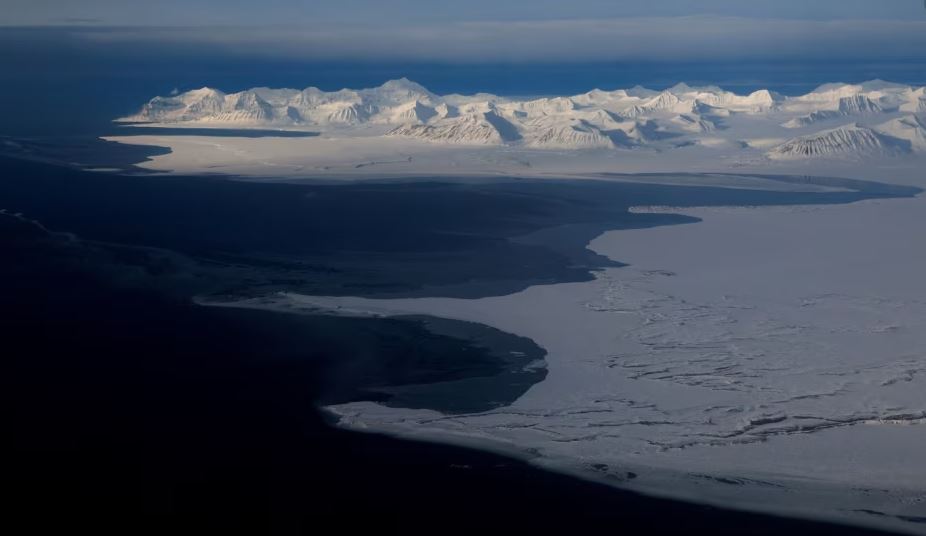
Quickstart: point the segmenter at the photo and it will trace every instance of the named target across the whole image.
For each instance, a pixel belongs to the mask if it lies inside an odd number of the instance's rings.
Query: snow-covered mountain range
[[[789,98],[764,89],[744,96],[715,87],[691,87],[683,83],[659,92],[640,87],[611,91],[595,90],[575,96],[516,99],[487,94],[439,96],[410,80],[400,78],[371,89],[325,92],[313,87],[304,90],[256,88],[229,95],[209,87],[151,100],[137,113],[119,121],[239,128],[300,128],[336,132],[341,136],[385,136],[409,138],[444,144],[522,147],[532,149],[624,149],[647,148],[662,150],[700,145],[705,147],[736,146],[745,150],[761,148],[766,158],[793,159],[897,156],[926,150],[926,89],[875,80],[860,84],[827,84],[806,95]]]

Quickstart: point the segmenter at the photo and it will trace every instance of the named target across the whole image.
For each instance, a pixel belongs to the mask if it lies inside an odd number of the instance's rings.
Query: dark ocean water
[[[604,528],[632,533],[751,534],[849,534],[865,532],[651,499],[537,470],[511,459],[474,451],[344,432],[327,426],[317,405],[363,399],[447,411],[478,411],[509,403],[546,375],[542,368],[523,374],[524,365],[545,355],[533,342],[483,326],[421,317],[375,319],[305,316],[196,306],[190,298],[235,299],[286,290],[333,295],[476,297],[517,291],[532,284],[588,280],[596,269],[620,264],[587,251],[584,244],[603,230],[696,222],[689,217],[627,213],[631,205],[844,203],[861,199],[913,195],[915,191],[862,182],[854,192],[796,193],[583,182],[502,180],[486,185],[443,181],[376,185],[262,184],[207,178],[87,173],[80,166],[129,169],[158,148],[115,147],[92,138],[119,130],[109,122],[155,95],[207,85],[230,91],[256,86],[367,87],[406,75],[440,93],[488,91],[504,94],[553,94],[641,84],[659,88],[681,81],[719,83],[741,91],[765,87],[796,94],[819,82],[881,78],[921,84],[922,66],[704,65],[337,65],[281,63],[196,56],[169,57],[156,50],[110,50],[75,46],[61,35],[38,38],[26,31],[0,30],[0,133],[3,149],[31,160],[0,157],[0,240],[0,281],[5,429],[10,434],[4,481],[10,506],[35,534],[74,529],[137,534],[189,533],[296,534],[317,531],[319,516],[335,516],[342,527],[375,522],[378,532],[495,526],[544,531]]]
[[[913,195],[865,182],[857,192],[791,193],[592,182],[505,181],[489,184],[430,183],[332,186],[235,182],[217,179],[103,175],[36,162],[0,158],[0,207],[20,216],[0,215],[0,293],[3,297],[4,362],[3,389],[12,458],[4,483],[15,498],[11,505],[41,533],[63,525],[134,533],[305,533],[317,528],[319,516],[335,515],[348,525],[358,515],[387,532],[398,528],[422,531],[451,522],[457,529],[485,524],[535,530],[589,530],[601,523],[634,533],[684,530],[694,534],[864,533],[853,529],[730,512],[643,497],[533,469],[520,462],[485,453],[344,432],[330,428],[314,408],[319,404],[366,399],[407,407],[427,407],[448,411],[477,411],[517,397],[546,374],[543,369],[523,374],[524,363],[544,355],[532,342],[478,325],[420,317],[373,319],[308,316],[195,306],[189,297],[204,293],[216,298],[248,296],[281,287],[326,293],[418,295],[480,295],[520,288],[534,281],[578,281],[611,261],[590,254],[583,243],[604,229],[694,222],[689,218],[627,214],[628,205],[839,203],[865,198]]]
[[[786,192],[597,181],[563,181],[514,179],[472,184],[436,179],[411,183],[294,184],[233,181],[220,178],[108,175],[23,160],[3,159],[6,178],[0,185],[0,207],[39,221],[50,229],[71,232],[85,240],[170,251],[208,264],[214,279],[203,291],[244,297],[281,290],[323,295],[479,297],[517,292],[534,284],[591,280],[593,270],[618,264],[587,249],[584,245],[605,230],[693,222],[693,218],[669,214],[635,214],[627,210],[636,205],[680,206],[816,204],[844,203],[871,198],[915,195],[919,190],[860,181],[812,179],[821,183],[857,188],[851,191]]]
[[[339,431],[328,426],[314,408],[330,387],[330,364],[345,356],[317,346],[319,328],[299,316],[198,307],[161,290],[162,282],[91,245],[56,236],[17,218],[0,215],[0,293],[3,297],[3,371],[0,381],[6,435],[4,463],[5,523],[18,534],[46,534],[88,529],[97,534],[314,534],[327,525],[380,533],[420,533],[473,531],[491,524],[494,529],[551,531],[598,530],[657,533],[684,531],[699,534],[867,534],[861,530],[733,512],[648,498],[534,469],[522,462],[476,451]],[[359,322],[352,330],[370,341],[385,333],[389,341],[417,339],[400,325],[389,330]]]
[[[103,174],[33,160],[48,152],[69,162],[87,155],[68,155],[66,144],[60,152],[29,145],[29,160],[0,158],[0,209],[67,239],[64,244],[90,268],[129,287],[142,287],[185,302],[195,299],[218,302],[265,296],[281,291],[318,295],[476,298],[514,293],[533,285],[592,280],[596,271],[621,264],[591,251],[585,245],[604,231],[692,223],[698,220],[680,215],[630,213],[629,208],[636,205],[681,206],[820,204],[846,203],[864,199],[912,196],[920,190],[863,181],[770,176],[775,180],[851,188],[837,191],[793,192],[576,180],[565,181],[512,179],[473,183],[442,180],[369,184],[261,183],[217,178]],[[429,408],[449,413],[483,411],[511,403],[547,374],[542,367],[525,371],[528,365],[544,358],[545,352],[528,340],[475,324],[423,318],[384,319],[313,316],[301,318],[300,342],[286,342],[294,359],[331,362],[323,404],[370,398],[397,406]],[[242,312],[227,310],[214,314],[237,315]]]

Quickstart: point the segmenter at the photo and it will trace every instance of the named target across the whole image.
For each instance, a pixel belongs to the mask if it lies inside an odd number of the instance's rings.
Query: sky
[[[100,46],[136,45],[162,48],[167,52],[193,48],[243,56],[325,61],[423,61],[468,63],[491,62],[704,61],[766,61],[775,59],[918,60],[926,56],[926,7],[921,0],[701,0],[696,2],[685,0],[458,0],[453,2],[434,0],[161,0],[157,2],[128,0],[0,0],[3,14],[0,24],[7,27],[56,27],[78,41]]]
[[[373,87],[393,78],[408,77],[441,94],[484,92],[513,96],[577,94],[596,87],[610,89],[643,85],[657,90],[683,82],[698,85],[714,84],[742,93],[766,88],[796,96],[826,82],[858,82],[878,78],[916,85],[926,85],[926,9],[922,0],[177,0],[0,0],[0,131],[0,135],[98,133],[112,127],[110,119],[130,113],[153,96],[208,86],[232,92],[257,86],[334,89]]]
[[[820,20],[862,18],[908,19],[926,14],[921,0],[641,0],[627,1],[613,0],[454,0],[261,0],[161,0],[157,2],[131,0],[3,0],[3,23],[9,25],[38,24],[181,25],[321,24],[339,23],[354,24],[404,25],[410,22],[581,19],[707,15]]]

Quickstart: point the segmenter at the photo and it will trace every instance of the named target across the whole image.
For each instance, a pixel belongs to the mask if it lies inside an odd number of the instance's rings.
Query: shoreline
[[[538,439],[537,435],[504,432],[499,426],[506,422],[499,412],[473,416],[473,423],[484,421],[484,425],[473,427],[445,424],[435,427],[442,420],[439,416],[426,413],[389,410],[381,410],[368,403],[328,409],[342,416],[340,425],[352,429],[383,432],[399,436],[448,442],[452,444],[483,444],[496,442],[500,445],[509,445],[520,450],[522,459],[526,455],[531,463],[558,470],[576,470],[586,478],[602,478],[604,482],[616,483],[605,475],[591,471],[575,460],[588,459],[590,463],[598,463],[592,450],[587,454],[581,454],[581,449],[570,459],[568,454],[553,455],[535,450],[538,445],[550,445],[549,441]],[[791,504],[787,506],[774,502],[783,498],[776,496],[776,486],[764,489],[762,484],[750,484],[750,482],[761,482],[764,477],[760,473],[747,472],[742,478],[745,483],[740,486],[730,486],[717,466],[712,471],[705,467],[703,473],[715,475],[718,481],[713,484],[701,482],[692,483],[692,479],[684,475],[693,471],[676,472],[674,477],[665,464],[659,465],[659,457],[647,455],[637,460],[652,459],[651,463],[638,465],[633,463],[634,456],[624,456],[624,461],[614,464],[618,473],[633,472],[644,476],[635,479],[630,483],[618,482],[618,487],[659,494],[660,489],[669,489],[678,492],[687,487],[682,496],[676,495],[671,496],[684,499],[704,498],[714,492],[715,498],[708,503],[734,507],[728,501],[743,501],[744,494],[754,496],[748,506],[750,510],[765,505],[761,510],[772,513],[805,515],[811,518],[848,521],[897,530],[907,530],[920,533],[916,522],[899,519],[906,514],[898,513],[896,518],[876,508],[864,508],[866,494],[858,494],[847,503],[861,502],[858,510],[869,510],[881,512],[882,516],[861,512],[841,512],[842,506],[825,514],[818,512],[799,512],[801,506],[786,498]],[[517,300],[519,295],[534,295],[552,292],[558,288],[571,287],[572,291],[559,292],[559,296],[574,296],[579,287],[586,285],[594,288],[597,283],[600,287],[601,277],[594,282],[584,283],[567,283],[543,287],[535,287],[511,296],[478,300],[452,300],[436,298],[429,299],[391,300],[302,297],[305,302],[318,304],[320,299],[329,306],[335,304],[372,309],[377,314],[397,314],[424,313],[471,321],[477,318],[490,325],[529,337],[548,349],[551,377],[536,386],[512,407],[507,408],[509,413],[522,412],[524,416],[510,420],[505,426],[512,425],[520,419],[529,422],[541,423],[545,421],[544,413],[532,413],[517,406],[525,399],[542,389],[563,370],[556,362],[563,354],[534,337],[530,330],[519,330],[501,321],[503,316],[512,314],[518,308],[497,312],[494,319],[484,317],[487,311],[497,310],[499,304],[507,301]],[[790,217],[799,216],[808,217],[835,212],[851,212],[856,209],[877,211],[877,206],[886,203],[902,203],[917,208],[904,210],[909,215],[922,206],[922,197],[905,199],[881,200],[869,200],[847,205],[785,206],[749,208],[735,207],[713,207],[702,210],[685,209],[684,213],[709,220],[719,215],[745,213],[753,215],[753,219],[765,220],[758,215],[778,212],[779,219],[786,214]],[[852,445],[851,437],[859,437],[859,430],[871,430],[873,425],[861,423],[857,425],[811,433],[803,437],[812,438],[809,442],[802,439],[802,444],[811,445],[812,450],[826,450],[831,442],[848,441]],[[802,493],[820,493],[831,496],[828,500],[831,507],[847,502],[839,493],[848,483],[824,482],[800,488]],[[626,237],[628,233],[674,233],[677,226],[644,229],[608,231],[590,242],[592,248],[602,253],[602,248],[594,245],[607,243],[610,237]],[[914,506],[926,490],[911,488],[911,492],[901,492],[906,487],[897,485],[895,491],[898,495],[889,494],[878,500],[889,506],[901,504],[912,499]],[[656,266],[642,266],[624,252],[619,258],[632,264],[629,268],[605,269],[606,273],[613,270],[617,280],[621,279],[621,270],[638,270],[640,275],[656,269]],[[636,330],[624,321],[634,312],[616,310],[611,312],[615,318],[624,318],[619,322],[625,325],[625,332]],[[772,437],[757,444],[779,444],[782,440],[793,441],[786,436]],[[667,277],[661,274],[647,275],[647,283],[657,280],[671,280],[677,276]],[[694,467],[690,458],[681,457],[676,463],[684,466]],[[543,304],[529,298],[521,298],[524,303],[533,303],[532,307],[545,308]],[[466,302],[493,302],[492,306],[487,305],[475,308]],[[922,426],[914,425],[907,430],[921,435]],[[748,443],[734,449],[746,452],[754,448]],[[573,409],[577,411],[600,411],[592,406]],[[686,226],[689,234],[704,225],[703,220],[699,226]],[[778,475],[778,483],[791,481],[784,475]],[[664,484],[647,485],[649,479],[656,479]],[[876,437],[872,440],[875,449],[881,448]],[[652,467],[662,467],[668,476],[660,476],[660,470]],[[770,418],[769,426],[773,429],[776,418]],[[536,407],[537,412],[544,406],[541,399]],[[401,417],[399,421],[393,421],[392,414]],[[765,454],[773,456],[776,449],[772,449]],[[919,515],[906,515],[913,520]],[[457,417],[453,423],[463,422]],[[900,440],[902,445],[911,440]],[[714,490],[707,493],[705,486]],[[879,437],[885,436],[883,432],[875,435]],[[735,472],[730,476],[739,478]],[[856,481],[856,486],[865,484]],[[533,436],[534,440],[524,440]],[[858,425],[866,428],[856,429]],[[892,381],[888,377],[884,382]],[[549,407],[545,413],[550,414]]]
[[[248,533],[266,532],[268,505],[280,531],[299,531],[306,516],[352,516],[359,511],[396,526],[425,530],[427,526],[471,510],[520,528],[592,528],[612,521],[625,530],[673,531],[679,517],[693,530],[718,534],[804,532],[819,534],[884,534],[859,528],[744,513],[646,497],[568,477],[480,451],[397,440],[383,436],[348,433],[325,425],[310,401],[318,394],[316,365],[286,358],[304,336],[297,319],[268,318],[257,312],[225,314],[162,295],[148,285],[151,279],[115,283],[111,275],[131,271],[94,245],[46,231],[32,221],[0,216],[8,262],[0,262],[7,297],[17,314],[10,317],[12,346],[25,349],[12,355],[11,395],[22,403],[11,405],[16,460],[8,479],[15,492],[12,506],[24,520],[53,532],[64,520],[125,532],[126,527],[148,530]],[[519,515],[543,504],[540,516]],[[56,326],[54,337],[47,337],[49,324]]]
[[[755,473],[744,474],[732,472],[698,473],[680,467],[628,462],[609,464],[544,456],[534,449],[494,438],[418,428],[414,426],[371,426],[361,420],[345,420],[353,416],[336,407],[322,407],[321,411],[331,425],[351,432],[382,435],[402,440],[473,449],[518,460],[545,471],[657,499],[672,500],[748,513],[814,522],[832,523],[855,527],[909,534],[924,534],[919,526],[926,523],[926,516],[901,516],[867,508],[848,510],[821,510],[821,505],[841,501],[851,483],[829,482],[775,474]],[[909,487],[892,491],[903,500],[917,503],[923,500],[923,488]],[[801,501],[811,505],[792,504],[784,508],[778,503],[782,498],[779,493],[801,495]],[[873,488],[865,491],[888,493]],[[749,494],[749,500],[743,500],[744,494]],[[921,433],[914,441],[926,436]]]
[[[305,317],[307,322],[322,320],[331,323],[333,319],[388,320],[415,326],[431,337],[444,339],[451,342],[433,351],[454,352],[448,356],[440,355],[441,363],[427,361],[412,368],[396,357],[396,364],[388,363],[387,371],[368,364],[362,378],[355,379],[356,385],[342,386],[340,390],[352,392],[353,401],[341,403],[375,402],[384,406],[402,409],[415,408],[452,415],[488,411],[504,407],[533,385],[543,380],[547,375],[546,352],[531,340],[478,323],[423,315],[380,315],[373,312],[345,309],[303,308],[296,306],[281,310],[266,298],[255,298],[230,302],[194,297],[193,304],[203,307],[257,311]],[[335,365],[328,374],[344,382],[343,373]],[[420,352],[425,342],[419,339],[408,352]],[[397,376],[393,367],[408,369],[408,377]],[[363,367],[363,362],[345,368]],[[431,377],[419,377],[426,371]],[[453,358],[444,363],[445,357]]]
[[[306,138],[240,138],[181,135],[141,135],[103,135],[100,140],[132,147],[167,147],[170,153],[156,155],[139,165],[144,169],[168,175],[203,175],[273,182],[319,180],[342,182],[406,179],[410,177],[450,177],[473,180],[506,177],[531,178],[616,178],[628,174],[710,174],[832,176],[863,179],[889,172],[895,174],[891,181],[912,184],[922,183],[921,169],[926,155],[918,153],[892,158],[884,157],[858,161],[840,159],[802,160],[772,160],[751,151],[696,146],[663,151],[650,148],[564,150],[442,145],[422,141],[372,136],[342,139],[323,135]]]
[[[676,296],[685,286],[655,296],[647,286],[682,280],[686,272],[673,265],[678,259],[657,257],[652,266],[646,266],[646,257],[635,257],[627,247],[659,244],[650,235],[670,239],[659,248],[637,251],[648,256],[653,252],[678,253],[678,245],[696,245],[698,236],[715,217],[711,216],[696,226],[652,226],[599,234],[589,242],[597,244],[605,237],[623,239],[632,235],[641,237],[639,242],[617,243],[615,252],[593,246],[603,256],[633,263],[625,268],[605,268],[589,281],[532,287],[513,295],[473,300],[436,298],[396,300],[368,300],[387,307],[392,315],[400,303],[413,304],[401,310],[402,314],[425,314],[486,324],[506,332],[530,338],[549,351],[548,367],[559,386],[550,386],[549,380],[536,385],[507,412],[499,411],[435,422],[434,415],[423,412],[402,413],[401,420],[413,425],[416,419],[453,432],[454,427],[473,430],[478,433],[524,444],[543,445],[537,452],[546,456],[560,449],[592,464],[618,468],[619,474],[625,462],[605,460],[609,452],[629,453],[643,459],[647,453],[646,440],[669,442],[690,433],[687,428],[711,424],[697,417],[706,412],[722,412],[720,408],[729,392],[707,390],[699,396],[695,385],[672,385],[704,373],[698,370],[670,374],[643,389],[638,381],[651,381],[632,378],[627,371],[639,370],[651,376],[660,370],[641,370],[639,362],[628,368],[615,365],[615,350],[632,354],[623,344],[640,345],[641,340],[619,338],[620,334],[634,329],[642,312],[651,311],[671,317],[672,311],[679,310],[676,302],[662,300]],[[873,199],[864,203],[841,204],[865,195],[836,194],[811,194],[770,196],[780,204],[785,199],[829,199],[828,204],[815,205],[811,211],[787,205],[754,209],[739,209],[752,216],[778,212],[772,217],[758,220],[759,230],[768,228],[769,223],[796,221],[788,236],[808,238],[806,230],[818,228],[814,223],[797,224],[803,213],[820,214],[844,213],[837,225],[823,228],[835,234],[821,243],[827,244],[842,235],[847,225],[859,225],[867,221],[887,226],[891,230],[923,228],[915,220],[905,225],[880,221],[890,215],[919,216],[921,210],[892,210],[913,204],[915,208],[921,209],[922,197],[890,200]],[[775,427],[781,415],[755,408],[740,408],[745,420],[730,420],[720,414],[714,426],[724,426],[722,431],[752,434],[750,427]],[[877,372],[868,378],[900,387],[917,385],[918,375],[907,381],[908,363],[898,362],[896,367]],[[751,198],[754,194],[717,190],[705,193],[728,200]],[[876,237],[869,237],[877,252],[890,244],[882,230],[875,225]],[[663,199],[669,191],[662,189],[656,197],[648,196],[649,189],[624,189],[628,194],[646,194],[645,199]],[[386,412],[368,416],[386,426],[398,414]],[[727,489],[728,484],[718,481],[713,487],[731,492],[735,499],[744,493],[742,488]],[[637,293],[628,306],[614,301],[629,290]],[[696,250],[682,256],[685,262],[709,259],[710,255],[698,255]],[[799,386],[805,391],[794,396],[808,394],[830,396],[832,389],[815,391]],[[629,443],[595,445],[596,436],[607,441],[626,438]],[[888,264],[894,268],[917,267],[916,262],[897,261]],[[744,258],[752,260],[761,250],[755,251],[741,245]],[[890,337],[897,326],[879,325],[880,333]],[[706,275],[725,273],[696,262]],[[123,186],[138,190],[139,184],[127,184],[130,179],[112,178],[113,183],[126,181]],[[865,252],[864,244],[849,239],[843,246],[856,247]],[[725,226],[730,230],[746,232],[749,227],[738,224]],[[759,232],[745,237],[766,239],[775,233]],[[629,288],[623,276],[632,272],[637,279]],[[681,198],[695,204],[689,195],[698,189],[685,190]],[[876,209],[879,204],[894,204],[893,209],[882,212]],[[857,210],[874,210],[861,219],[855,216]],[[806,246],[805,254],[816,254],[820,248]],[[848,303],[852,308],[872,306],[867,303]],[[678,233],[686,234],[686,240],[671,239]],[[785,329],[780,336],[791,337],[795,334]],[[673,193],[665,204],[669,205],[678,197]],[[722,213],[731,209],[716,208],[709,211]],[[673,363],[656,361],[663,369]],[[646,483],[634,478],[634,485],[642,486]],[[756,310],[754,306],[730,310]],[[708,309],[717,307],[717,303],[706,303]],[[712,327],[703,333],[717,335]],[[742,448],[759,448],[760,442]],[[656,407],[647,397],[658,398]],[[349,303],[352,298],[333,298]],[[498,322],[486,322],[485,318],[496,318]],[[376,191],[379,201],[384,189]],[[698,305],[698,300],[688,300],[689,304]],[[791,276],[790,280],[800,281],[800,277]],[[576,190],[564,188],[559,193]],[[67,227],[58,222],[53,227]],[[676,320],[693,321],[686,317]]]

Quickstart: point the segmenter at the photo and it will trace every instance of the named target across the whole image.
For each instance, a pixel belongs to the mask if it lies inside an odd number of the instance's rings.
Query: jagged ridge
[[[168,97],[156,97],[143,106],[138,113],[122,120],[158,123],[224,125],[245,127],[268,126],[338,130],[349,136],[385,135],[440,143],[490,145],[517,145],[536,148],[565,149],[635,148],[652,146],[661,149],[696,144],[721,147],[725,141],[716,137],[704,144],[701,136],[724,130],[740,116],[759,120],[766,117],[787,128],[808,128],[817,122],[848,117],[896,119],[901,112],[917,113],[926,110],[926,89],[876,81],[856,85],[829,84],[801,97],[785,97],[763,89],[743,96],[714,87],[693,87],[683,84],[658,92],[639,87],[609,91],[598,89],[570,97],[551,97],[516,100],[488,94],[439,96],[410,80],[399,78],[376,88],[327,92],[311,87],[304,90],[256,88],[231,95],[207,87]],[[794,138],[770,151],[772,157],[809,158],[839,154],[900,154],[919,147],[918,130],[909,128],[908,122],[872,129],[858,125]],[[739,142],[744,149],[753,147],[749,142]]]
[[[853,156],[890,156],[910,152],[910,143],[900,139],[885,135],[874,130],[857,124],[853,124],[814,134],[793,139],[771,150],[768,155],[772,158],[807,158]]]

